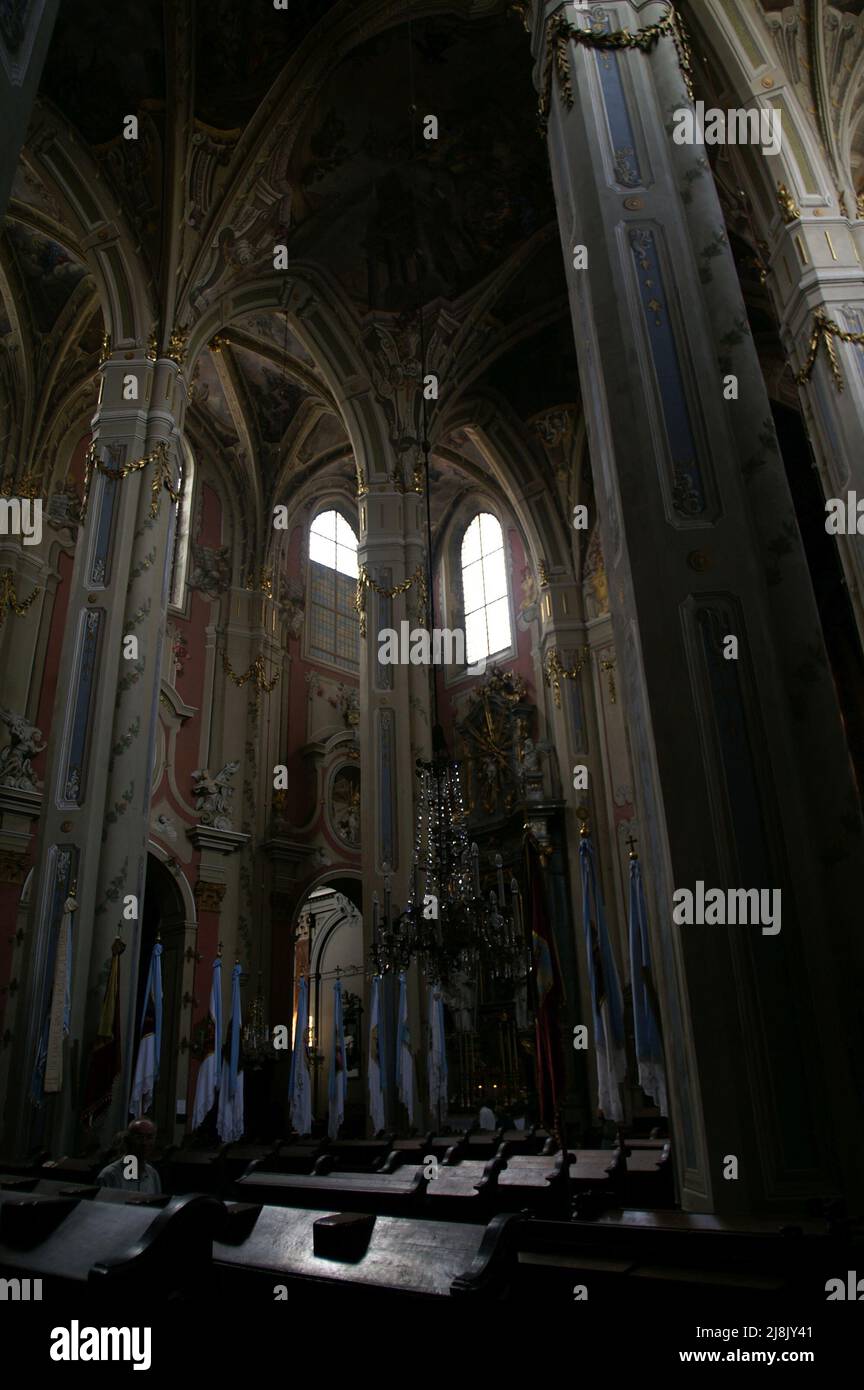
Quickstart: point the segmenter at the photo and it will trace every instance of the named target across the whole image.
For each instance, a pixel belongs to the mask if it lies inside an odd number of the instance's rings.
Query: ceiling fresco
[[[6,220],[6,236],[13,253],[15,266],[24,285],[35,328],[39,333],[48,334],[54,326],[78,285],[87,277],[87,270],[58,242],[44,237],[14,221]]]
[[[285,373],[263,358],[240,347],[232,346],[229,350],[232,364],[236,367],[251,408],[251,415],[255,422],[261,441],[267,443],[279,443],[306,396],[306,392],[290,380]]]
[[[96,0],[61,3],[43,74],[40,92],[61,109],[90,143],[97,145],[113,140],[122,126],[123,117],[146,103],[165,103],[163,0],[138,0],[133,4],[113,4],[108,9]],[[105,20],[110,13],[110,29]]]
[[[501,26],[513,24],[504,17],[467,27],[449,19],[425,22],[416,46],[415,79],[418,105],[425,110],[424,91],[434,92],[440,134],[417,151],[408,119],[407,34],[403,28],[388,32],[353,52],[348,63],[336,69],[312,105],[283,177],[292,194],[291,221],[298,255],[310,249],[331,268],[354,298],[375,309],[402,310],[437,297],[457,298],[480,280],[538,228],[555,217],[545,152],[536,134],[535,101],[524,51],[506,39]],[[483,104],[475,101],[478,86],[487,94]]]
[[[195,53],[195,115],[204,122],[222,130],[244,126],[254,114],[264,94],[312,28],[336,4],[336,0],[292,0],[284,11],[276,12],[271,5],[238,4],[236,0],[212,0],[198,8]]]

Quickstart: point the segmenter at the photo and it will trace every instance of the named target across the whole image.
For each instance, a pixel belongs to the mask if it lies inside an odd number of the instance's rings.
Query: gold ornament
[[[694,97],[692,56],[686,30],[675,8],[670,4],[666,14],[661,20],[635,32],[625,29],[607,33],[597,22],[588,30],[572,24],[567,18],[562,7],[546,21],[545,53],[539,109],[541,128],[546,129],[550,112],[553,80],[553,67],[566,108],[570,111],[574,103],[568,45],[571,41],[582,47],[603,51],[638,50],[646,54],[652,51],[661,38],[669,37],[673,40],[689,101]]]
[[[171,333],[165,356],[179,366],[183,365],[185,360],[188,337],[188,330],[174,328]]]
[[[150,517],[155,518],[158,514],[163,485],[173,502],[179,502],[180,492],[174,488],[170,461],[168,457],[168,444],[161,440],[150,453],[139,459],[115,469],[101,462],[97,455],[97,446],[95,442],[90,445],[85,456],[85,472],[83,498],[81,504],[81,521],[86,518],[92,475],[95,470],[113,481],[121,481],[131,474],[154,464],[154,474],[151,484],[151,498]]]
[[[418,624],[422,627],[426,625],[428,608],[428,592],[424,567],[420,564],[409,578],[388,589],[383,587],[373,580],[365,565],[359,568],[354,605],[360,621],[360,636],[366,638],[366,589],[370,588],[378,595],[387,598],[393,598],[406,592],[416,584],[418,588]]]
[[[14,574],[10,567],[0,571],[0,628],[4,623],[7,610],[11,610],[16,616],[23,616],[32,604],[39,593],[39,588],[34,589],[30,595],[23,602],[19,602],[14,583]]]
[[[844,391],[844,382],[833,340],[837,337],[843,342],[864,347],[864,333],[854,333],[844,330],[821,309],[816,311],[808,349],[808,355],[804,366],[796,377],[797,384],[802,385],[810,380],[818,355],[820,346],[824,343],[837,391]]]
[[[777,198],[783,217],[784,223],[788,225],[801,219],[801,212],[785,183],[780,182],[777,186]]]
[[[279,679],[279,670],[270,680],[265,675],[265,657],[260,653],[245,671],[238,675],[234,670],[228,658],[227,653],[223,652],[223,669],[225,673],[237,687],[241,688],[252,679],[256,692],[256,701],[260,692],[271,693]]]
[[[561,709],[561,698],[560,681],[565,680],[575,680],[579,678],[590,655],[590,648],[586,645],[581,648],[580,657],[574,667],[568,669],[564,667],[557,647],[553,647],[548,651],[544,665],[544,677],[546,684],[552,688],[556,708]]]

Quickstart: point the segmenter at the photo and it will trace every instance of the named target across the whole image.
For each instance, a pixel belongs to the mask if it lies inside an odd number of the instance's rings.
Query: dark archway
[[[182,945],[185,933],[186,914],[182,893],[172,873],[155,855],[148,853],[138,964],[138,984],[131,1050],[133,1076],[148,985],[149,968],[154,945],[159,935],[163,945],[162,968],[163,994],[162,1044],[159,1075],[152,1109],[148,1112],[159,1128],[161,1144],[173,1142],[175,1124],[174,1099],[177,1092],[177,1043],[181,1005],[180,992],[182,977]]]

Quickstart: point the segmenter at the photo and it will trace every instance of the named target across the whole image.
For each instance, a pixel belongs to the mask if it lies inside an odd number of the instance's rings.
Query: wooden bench
[[[138,1204],[0,1192],[0,1277],[41,1277],[46,1283],[45,1297],[63,1297],[63,1290],[89,1296],[101,1311],[116,1300],[128,1312],[131,1298],[141,1307],[159,1306],[174,1295],[199,1295],[212,1278],[212,1242],[226,1221],[224,1205],[212,1198],[199,1196],[171,1199],[161,1212]]]
[[[497,1202],[499,1209],[535,1211],[550,1216],[568,1217],[570,1209],[570,1193],[569,1170],[573,1160],[573,1154],[560,1153],[553,1157],[538,1155],[508,1155],[497,1179]]]
[[[320,1212],[267,1206],[230,1209],[227,1236],[214,1242],[213,1257],[220,1283],[220,1294],[227,1307],[248,1297],[257,1308],[272,1302],[275,1285],[285,1285],[291,1305],[306,1300],[343,1302],[348,1310],[385,1298],[398,1301],[441,1300],[456,1294],[483,1299],[500,1297],[515,1261],[508,1242],[509,1227],[518,1217],[496,1218],[491,1228],[480,1224],[454,1223],[385,1215],[376,1216],[364,1251],[349,1258],[322,1257],[314,1252],[314,1226]],[[237,1232],[232,1231],[236,1213]]]
[[[254,1163],[234,1185],[234,1197],[240,1201],[339,1211],[357,1211],[377,1213],[409,1213],[417,1207],[425,1186],[422,1165],[404,1165],[393,1173],[344,1173],[340,1171],[303,1175],[272,1172]]]

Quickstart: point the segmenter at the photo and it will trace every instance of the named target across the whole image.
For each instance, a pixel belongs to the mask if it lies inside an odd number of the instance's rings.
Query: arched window
[[[188,558],[192,495],[194,479],[194,462],[191,450],[182,445],[178,450],[179,472],[177,483],[178,500],[173,504],[174,514],[173,544],[169,585],[169,606],[182,609],[185,599],[185,587]]]
[[[513,642],[510,616],[503,533],[497,518],[489,513],[480,513],[471,521],[464,534],[461,550],[461,567],[466,639],[466,660],[469,665],[508,649]]]
[[[356,581],[358,573],[357,538],[353,529],[340,513],[330,509],[319,514],[312,523],[309,540],[310,580],[310,613],[308,655],[354,672],[359,671],[359,626],[355,605]]]

